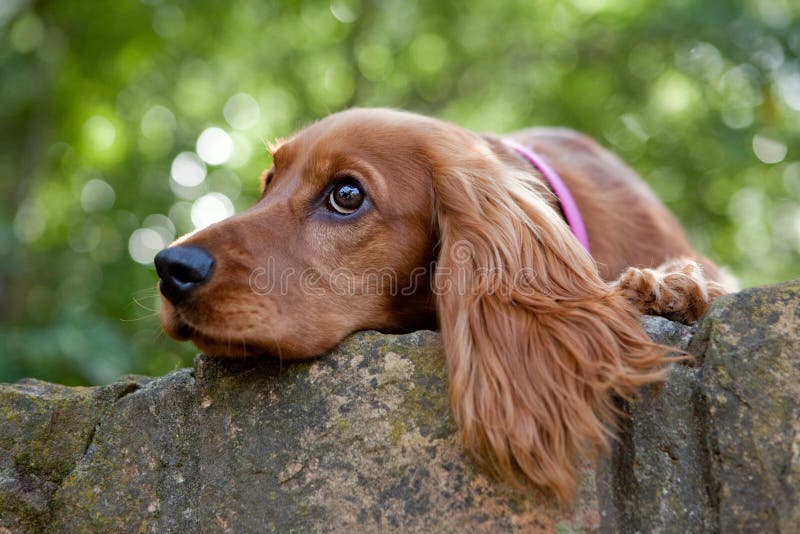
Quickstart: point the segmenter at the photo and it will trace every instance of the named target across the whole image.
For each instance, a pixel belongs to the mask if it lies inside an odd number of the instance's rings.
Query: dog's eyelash
[[[270,186],[275,174],[274,168],[264,172],[261,177],[261,181],[260,196],[263,198],[267,192]]]

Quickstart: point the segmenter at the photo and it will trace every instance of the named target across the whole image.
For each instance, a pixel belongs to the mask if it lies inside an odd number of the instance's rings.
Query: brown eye
[[[358,210],[363,203],[364,199],[364,194],[358,184],[353,181],[346,181],[335,185],[330,194],[328,200],[328,207],[332,210],[344,215],[351,214]]]

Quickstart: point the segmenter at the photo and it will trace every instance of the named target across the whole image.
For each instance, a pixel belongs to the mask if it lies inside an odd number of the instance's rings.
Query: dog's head
[[[431,180],[432,148],[438,135],[465,135],[452,126],[415,115],[385,110],[354,110],[329,117],[272,148],[274,166],[262,176],[262,198],[247,211],[179,240],[156,258],[163,293],[162,324],[171,337],[190,339],[208,354],[231,356],[267,353],[286,359],[309,358],[323,353],[356,330],[406,331],[436,327],[429,280],[435,242],[433,189]]]
[[[576,484],[575,461],[607,447],[615,416],[611,394],[632,395],[638,386],[663,379],[663,350],[651,344],[639,325],[636,312],[599,277],[595,264],[551,205],[553,198],[536,173],[501,143],[443,122],[403,112],[373,109],[342,112],[310,126],[273,149],[274,166],[263,177],[263,197],[250,210],[183,238],[156,258],[163,296],[162,325],[176,339],[191,339],[200,349],[212,355],[235,356],[265,353],[292,360],[322,354],[355,330],[370,329],[399,332],[440,326],[449,369],[452,408],[468,449],[490,470],[509,480],[528,480],[553,489],[560,497],[568,497]]]

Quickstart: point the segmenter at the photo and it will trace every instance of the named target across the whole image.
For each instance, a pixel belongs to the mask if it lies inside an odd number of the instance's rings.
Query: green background
[[[621,155],[641,173],[685,225],[698,248],[733,271],[746,286],[796,278],[800,267],[800,5],[792,0],[717,1],[675,0],[616,0],[437,2],[348,0],[292,2],[185,0],[31,2],[2,0],[0,8],[0,382],[31,376],[70,384],[105,383],[124,373],[161,374],[192,361],[193,348],[167,339],[158,326],[156,277],[149,259],[158,247],[192,228],[192,205],[244,209],[255,200],[259,172],[271,164],[264,145],[332,112],[351,106],[394,106],[441,117],[473,129],[498,133],[533,125],[565,125],[587,132]],[[197,186],[181,186],[170,178],[173,161],[180,153],[199,151],[197,139],[209,126],[223,129],[222,140],[232,142],[232,153],[225,164],[200,164],[196,156],[182,156],[208,177]]]

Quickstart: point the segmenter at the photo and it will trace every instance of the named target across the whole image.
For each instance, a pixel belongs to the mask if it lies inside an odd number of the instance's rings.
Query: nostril
[[[185,283],[200,283],[206,280],[208,273],[208,266],[205,264],[195,265],[197,264],[172,263],[167,268],[167,272],[170,277],[177,281]]]
[[[154,261],[158,275],[161,280],[160,286],[162,294],[172,302],[176,304],[187,297],[194,289],[209,280],[213,272],[215,261],[212,255],[204,248],[193,246],[175,246],[163,250],[156,255]]]

